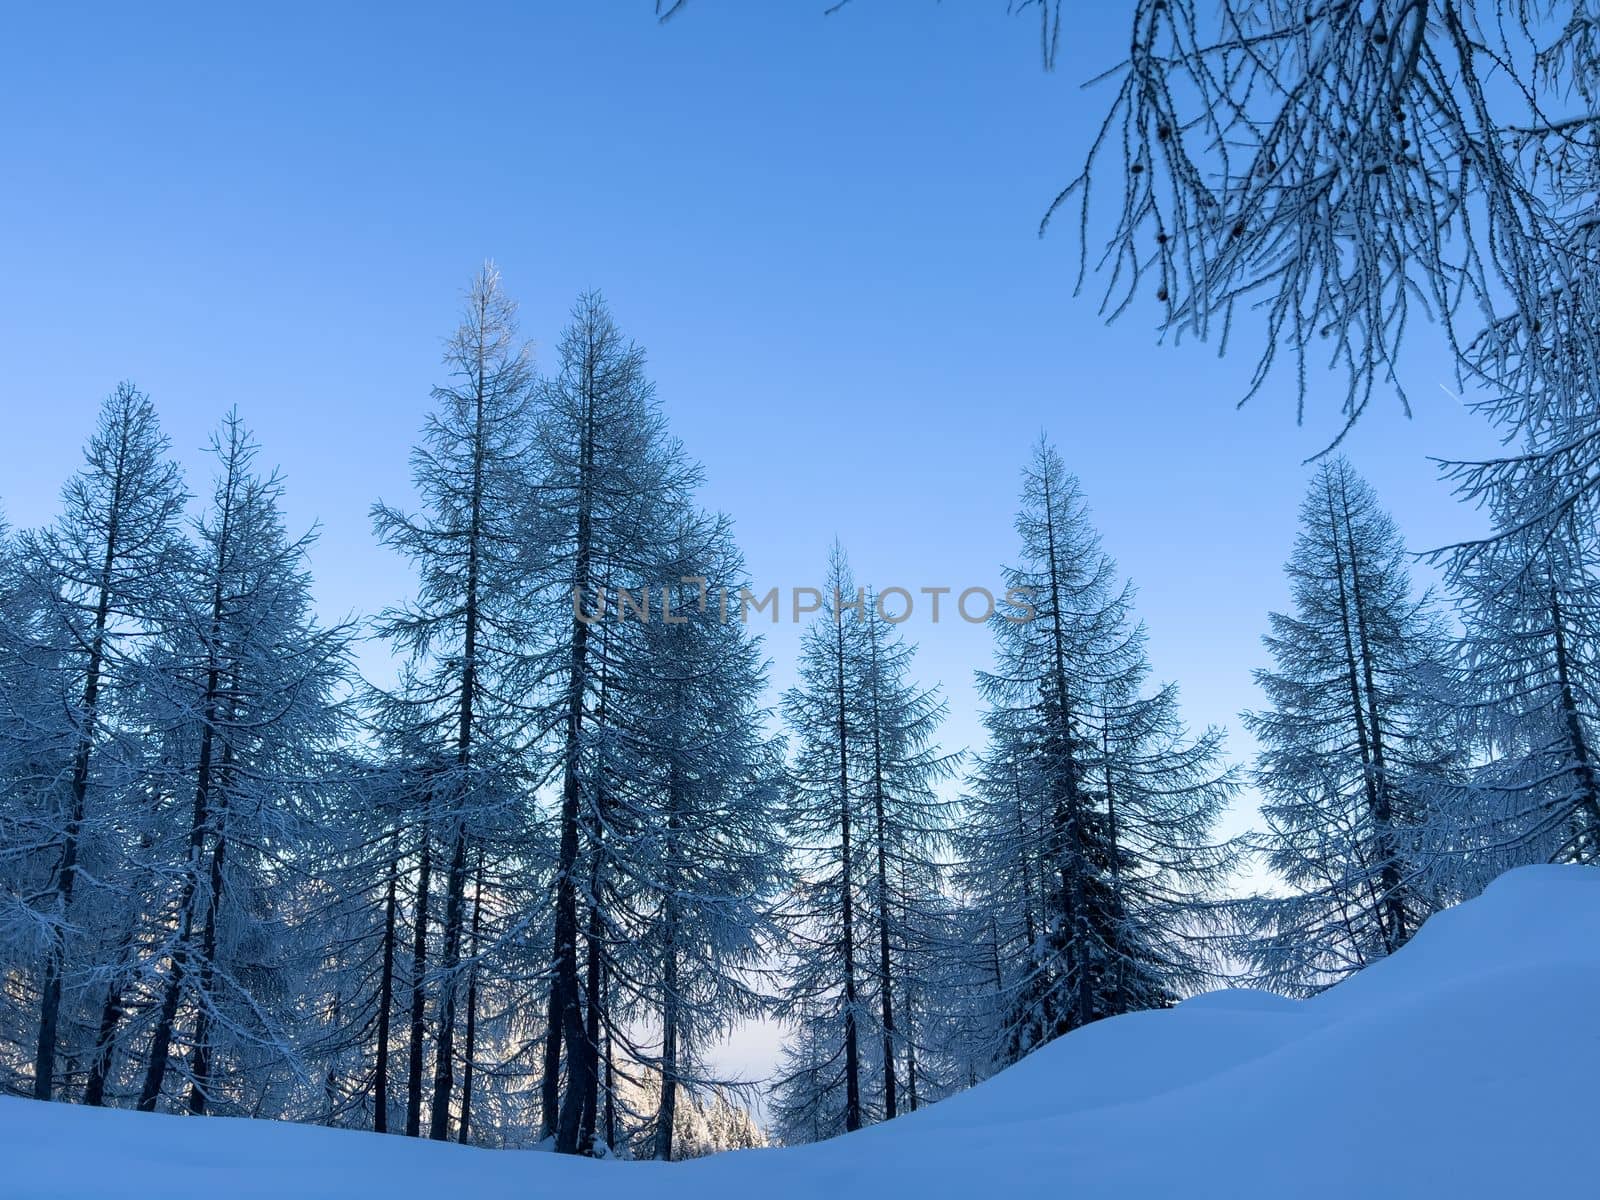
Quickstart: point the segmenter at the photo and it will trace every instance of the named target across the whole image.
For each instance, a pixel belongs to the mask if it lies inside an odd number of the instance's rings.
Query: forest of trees
[[[1046,213],[1075,215],[1084,259],[1105,269],[1107,317],[1152,300],[1168,333],[1254,342],[1253,396],[1288,362],[1302,407],[1316,367],[1333,369],[1346,432],[1378,394],[1398,390],[1408,330],[1432,324],[1507,453],[1444,470],[1494,533],[1458,547],[1408,547],[1377,494],[1333,444],[1310,466],[1283,611],[1265,615],[1253,762],[1231,760],[1221,728],[1193,729],[1148,657],[1136,590],[1102,542],[1071,463],[1043,437],[1024,457],[1001,582],[1027,604],[991,608],[992,661],[974,665],[986,736],[980,747],[946,745],[939,682],[919,678],[915,647],[833,544],[790,688],[771,696],[763,644],[738,612],[748,577],[730,517],[700,503],[701,467],[672,434],[645,360],[596,293],[579,296],[549,362],[536,362],[492,265],[471,281],[411,458],[412,498],[372,504],[373,545],[409,564],[415,587],[345,623],[320,616],[309,566],[315,535],[287,527],[282,480],[240,412],[219,413],[203,480],[183,477],[150,396],[126,382],[106,396],[51,523],[0,532],[0,1093],[89,1106],[272,1118],[473,1144],[674,1160],[734,1146],[814,1141],[896,1118],[984,1079],[1072,1029],[1235,982],[1309,996],[1401,948],[1429,918],[1526,862],[1600,863],[1600,116],[1600,19],[1592,4],[1134,0],[1129,47],[1084,166]],[[784,1028],[782,1063],[767,1082],[720,1078],[713,1051],[728,1032],[763,1017]],[[1022,0],[1053,57],[1068,9],[1056,0]],[[1245,794],[1260,801],[1255,829],[1224,837],[1223,816]],[[1103,250],[1090,250],[1091,198],[1111,195],[1112,226]],[[355,668],[364,645],[391,664],[380,684]],[[1418,549],[1438,582],[1418,586]],[[770,1129],[751,1118],[761,1085]]]
[[[262,1116],[486,1145],[675,1159],[766,1138],[747,1113],[753,1084],[719,1078],[709,1052],[742,1021],[777,1017],[788,1035],[768,1106],[772,1136],[793,1144],[913,1112],[1097,1018],[1163,1006],[1230,979],[1306,995],[1399,948],[1426,919],[1520,862],[1600,860],[1600,786],[1595,759],[1600,547],[1571,509],[1553,528],[1526,515],[1551,508],[1537,492],[1494,508],[1503,537],[1450,558],[1437,593],[1418,591],[1398,529],[1345,458],[1314,466],[1287,568],[1292,607],[1269,618],[1261,708],[1243,717],[1262,749],[1249,769],[1228,761],[1221,730],[1187,728],[1175,685],[1154,679],[1132,585],[1102,546],[1081,488],[1057,449],[1041,438],[1024,464],[1005,586],[1028,601],[992,611],[993,662],[977,674],[988,738],[981,748],[944,747],[939,687],[917,678],[915,648],[834,544],[791,688],[769,704],[762,644],[723,600],[749,584],[729,518],[698,505],[699,467],[671,434],[645,365],[598,295],[580,296],[548,367],[535,365],[496,271],[473,280],[412,458],[414,505],[374,504],[374,538],[415,569],[413,596],[356,624],[321,622],[307,566],[312,538],[284,527],[283,486],[237,412],[221,417],[204,482],[181,477],[150,398],[128,383],[106,398],[53,524],[0,538],[0,1088],[39,1099],[164,1111]],[[1247,785],[1262,797],[1260,829],[1223,839],[1219,819]],[[360,679],[352,652],[363,638],[382,646],[395,667],[388,687]],[[1241,869],[1266,865],[1275,886],[1241,898]]]

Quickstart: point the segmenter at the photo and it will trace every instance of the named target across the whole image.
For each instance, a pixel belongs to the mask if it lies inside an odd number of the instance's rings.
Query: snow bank
[[[582,1197],[586,1200],[898,1197],[1041,1195],[1087,1197],[1547,1196],[1593,1194],[1588,1154],[1600,1112],[1600,869],[1545,867],[1513,871],[1477,900],[1434,918],[1403,952],[1314,1000],[1298,1003],[1246,990],[1205,995],[1169,1011],[1103,1021],[1062,1039],[975,1090],[895,1122],[814,1147],[733,1153],[685,1164],[599,1163],[264,1122],[153,1116],[0,1100],[0,1195],[12,1200],[74,1197],[337,1200]]]

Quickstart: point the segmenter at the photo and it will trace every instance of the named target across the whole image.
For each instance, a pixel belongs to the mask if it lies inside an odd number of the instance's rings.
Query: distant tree
[[[683,1102],[675,1107],[673,1141],[676,1159],[696,1158],[728,1150],[766,1147],[770,1140],[749,1110],[725,1089],[711,1088],[703,1094],[686,1096]],[[632,1114],[655,1114],[661,1110],[661,1079],[647,1068],[618,1085],[622,1110]],[[655,1150],[656,1133],[651,1120],[636,1117],[627,1121],[618,1136],[618,1151],[633,1159],[657,1157]]]
[[[968,1064],[1014,1061],[1041,1043],[1102,1016],[1163,1005],[1207,981],[1204,913],[1232,866],[1234,854],[1213,839],[1216,823],[1236,785],[1221,761],[1221,736],[1215,729],[1191,739],[1179,715],[1173,686],[1148,691],[1143,629],[1132,621],[1132,587],[1121,581],[1090,523],[1081,491],[1052,446],[1041,440],[1026,470],[1017,527],[1022,542],[1019,564],[1007,571],[1007,587],[1029,607],[995,612],[996,668],[978,676],[989,705],[990,744],[971,775],[967,818],[957,839],[962,889],[983,917],[969,921],[967,984],[993,996],[981,1004],[1001,1023],[987,1034],[988,1049],[961,1054]]]
[[[790,936],[787,1005],[801,1017],[798,1047],[780,1076],[775,1104],[780,1126],[792,1132],[809,1127],[823,1137],[858,1129],[864,1124],[862,1026],[866,1005],[862,908],[862,753],[864,695],[859,685],[865,653],[864,623],[846,615],[846,605],[866,603],[857,589],[842,548],[835,542],[830,554],[821,615],[803,632],[797,684],[784,694],[784,714],[795,740],[791,798],[786,812],[787,834],[794,850],[797,879],[785,914]]]
[[[1271,616],[1272,632],[1264,639],[1277,667],[1256,672],[1271,707],[1244,717],[1263,746],[1256,770],[1267,828],[1253,846],[1294,892],[1251,902],[1243,908],[1252,927],[1249,955],[1260,978],[1275,989],[1314,990],[1400,948],[1434,907],[1423,881],[1426,867],[1423,839],[1436,789],[1453,772],[1455,748],[1443,744],[1431,716],[1448,649],[1430,600],[1413,596],[1400,536],[1371,489],[1342,457],[1317,469],[1301,509],[1302,529],[1287,568],[1296,611]]]
[[[952,774],[957,758],[942,751],[933,740],[947,710],[935,689],[922,689],[909,678],[913,649],[897,635],[874,594],[868,596],[860,614],[865,659],[857,664],[861,730],[863,820],[859,837],[867,868],[863,895],[869,920],[876,933],[876,957],[871,974],[878,1001],[878,1030],[881,1042],[882,1115],[892,1120],[901,1109],[899,1057],[904,1057],[913,1082],[915,1045],[906,1011],[910,987],[930,976],[927,961],[936,946],[927,936],[943,909],[938,859],[948,840],[952,806],[937,794],[935,785]]]

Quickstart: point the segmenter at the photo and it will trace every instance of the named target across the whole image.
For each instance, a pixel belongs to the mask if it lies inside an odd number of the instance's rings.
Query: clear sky
[[[1251,753],[1236,714],[1260,701],[1251,681],[1268,610],[1287,601],[1282,576],[1311,455],[1338,429],[1339,380],[1316,381],[1309,420],[1297,427],[1289,380],[1235,412],[1250,362],[1199,345],[1157,346],[1155,298],[1107,329],[1091,296],[1072,297],[1077,241],[1070,221],[1040,240],[1037,222],[1057,189],[1074,174],[1109,92],[1081,86],[1125,46],[1123,3],[1077,5],[1053,74],[1041,70],[1036,17],[1007,17],[1002,0],[856,0],[829,17],[824,0],[698,0],[660,26],[648,0],[498,5],[12,6],[0,44],[0,504],[16,526],[48,521],[102,396],[127,377],[152,394],[195,489],[206,485],[199,452],[220,414],[237,404],[287,478],[290,519],[324,530],[312,564],[326,615],[371,612],[406,595],[408,568],[372,543],[367,509],[376,498],[409,503],[408,457],[465,284],[485,256],[498,262],[544,365],[575,294],[602,288],[620,324],[645,347],[672,428],[707,469],[706,503],[732,513],[758,587],[816,584],[835,533],[867,585],[995,587],[1012,550],[1018,470],[1042,430],[1081,479],[1108,549],[1138,584],[1156,675],[1180,682],[1190,723],[1229,725],[1235,754]],[[1495,442],[1450,394],[1447,362],[1419,322],[1406,378],[1417,416],[1381,399],[1345,445],[1418,549],[1473,533],[1480,519],[1452,499],[1426,458],[1486,452]],[[920,646],[918,673],[949,696],[948,746],[974,746],[980,738],[971,670],[988,662],[987,634],[957,620],[928,625],[925,610],[902,627]],[[791,680],[797,630],[783,624],[767,642],[776,686]],[[728,1062],[764,1070],[771,1039],[753,1036]],[[388,667],[373,649],[363,663],[380,680]],[[1229,829],[1250,823],[1247,799]]]

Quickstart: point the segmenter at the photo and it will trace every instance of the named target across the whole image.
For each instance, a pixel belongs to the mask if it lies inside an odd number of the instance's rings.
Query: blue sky
[[[0,250],[0,505],[17,526],[48,521],[101,397],[125,377],[152,394],[195,488],[204,485],[200,451],[220,414],[236,404],[287,477],[291,519],[323,526],[313,565],[324,613],[370,612],[406,594],[407,568],[373,544],[367,512],[373,500],[409,501],[407,460],[464,286],[485,256],[498,261],[544,364],[575,294],[601,287],[623,327],[645,347],[672,428],[707,469],[706,502],[732,513],[757,584],[787,588],[819,581],[830,539],[842,538],[861,582],[881,586],[995,586],[1010,554],[1018,469],[1044,430],[1082,481],[1108,549],[1137,583],[1157,676],[1180,681],[1190,722],[1229,725],[1236,754],[1250,753],[1236,713],[1259,702],[1251,681],[1267,611],[1287,601],[1281,576],[1311,455],[1337,430],[1338,379],[1315,379],[1308,423],[1297,427],[1289,379],[1235,412],[1250,361],[1197,345],[1157,346],[1154,297],[1107,329],[1091,296],[1072,297],[1077,242],[1069,222],[1041,241],[1037,221],[1080,160],[1109,92],[1079,84],[1115,60],[1125,38],[1121,4],[1085,5],[1066,31],[1055,73],[1041,70],[1035,19],[1007,16],[1001,1],[856,0],[830,17],[822,0],[698,0],[664,26],[646,1],[514,5],[24,6],[9,11],[0,56]],[[1480,524],[1436,479],[1427,455],[1473,455],[1496,443],[1451,395],[1447,361],[1419,323],[1406,378],[1417,416],[1381,399],[1346,443],[1417,549],[1456,539]],[[979,736],[971,670],[988,662],[982,628],[915,617],[902,628],[920,645],[919,673],[949,696],[948,745],[974,745]],[[768,639],[776,685],[790,680],[797,630],[784,624]]]

